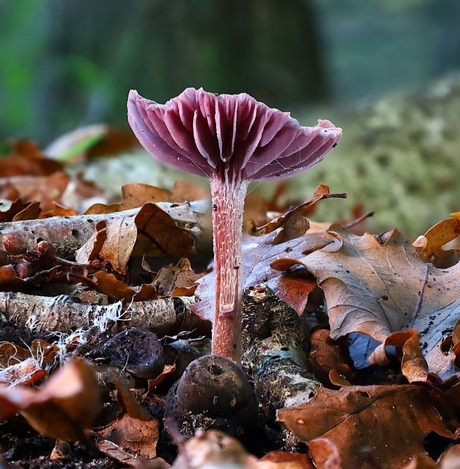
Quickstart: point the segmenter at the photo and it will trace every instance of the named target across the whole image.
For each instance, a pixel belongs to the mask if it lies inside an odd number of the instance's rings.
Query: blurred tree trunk
[[[188,86],[203,87],[209,90],[223,93],[248,92],[272,105],[286,109],[291,104],[301,105],[313,101],[324,101],[327,97],[327,87],[315,14],[307,0],[151,0],[134,0],[130,2],[115,2],[111,0],[47,0],[44,4],[46,9],[48,42],[45,68],[37,85],[42,86],[39,95],[45,108],[58,107],[61,113],[69,113],[55,122],[46,122],[57,134],[72,126],[65,122],[72,116],[81,116],[80,124],[99,120],[123,120],[126,95],[130,88],[137,88],[141,94],[162,101],[174,96]],[[111,118],[110,112],[118,113],[115,119]]]

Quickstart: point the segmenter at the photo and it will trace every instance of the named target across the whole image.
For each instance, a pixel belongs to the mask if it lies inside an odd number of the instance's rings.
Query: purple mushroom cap
[[[288,113],[267,106],[244,93],[232,95],[226,94],[219,95],[199,89],[188,88],[180,94],[163,105],[142,97],[135,91],[130,91],[128,101],[128,120],[137,138],[147,151],[158,160],[181,170],[210,178],[216,178],[233,183],[243,181],[280,179],[291,176],[317,164],[340,139],[342,131],[327,120],[319,120],[315,127],[303,127]]]

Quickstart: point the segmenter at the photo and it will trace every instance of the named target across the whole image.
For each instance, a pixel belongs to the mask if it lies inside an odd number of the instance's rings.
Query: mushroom
[[[340,139],[342,131],[327,120],[319,120],[315,127],[303,127],[286,112],[271,108],[244,93],[234,95],[209,93],[201,89],[188,88],[180,94],[163,105],[142,97],[135,91],[130,91],[128,101],[128,120],[138,140],[153,157],[162,162],[187,172],[208,177],[211,183],[213,237],[216,283],[215,309],[212,336],[212,353],[227,357],[239,363],[241,357],[241,314],[242,296],[241,249],[244,200],[249,183],[256,180],[278,180],[298,173],[317,164]]]

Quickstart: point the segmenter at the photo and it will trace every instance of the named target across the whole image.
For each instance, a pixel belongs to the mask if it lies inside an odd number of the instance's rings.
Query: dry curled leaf
[[[131,256],[174,257],[195,257],[197,239],[193,231],[194,227],[192,223],[183,227],[177,226],[182,222],[174,218],[156,204],[146,203],[139,210],[122,212],[109,216],[104,220],[99,221],[96,226],[96,230],[91,237],[76,253],[76,261],[82,264],[87,264],[96,257],[103,261],[109,262],[115,271],[125,275],[128,262]]]
[[[455,365],[455,354],[441,351],[441,343],[451,335],[460,316],[460,296],[458,292],[460,284],[460,264],[446,269],[439,269],[423,261],[414,247],[397,231],[390,233],[383,244],[371,234],[357,236],[337,225],[328,232],[340,240],[341,247],[335,251],[317,250],[301,259],[302,264],[316,277],[325,294],[331,331],[331,338],[335,339],[356,332],[364,334],[381,344],[394,332],[414,328],[418,329],[423,353],[430,371],[438,374],[444,379],[457,372]],[[380,345],[371,358],[375,363],[385,363],[384,345]]]
[[[96,375],[90,366],[81,360],[73,360],[66,363],[61,370],[55,373],[42,388],[35,390],[19,387],[10,387],[0,386],[0,417],[6,418],[17,412],[21,413],[32,427],[39,432],[52,438],[59,438],[65,440],[77,440],[83,438],[83,429],[91,425],[99,410],[99,394]]]
[[[423,261],[431,263],[440,268],[450,267],[456,264],[460,258],[460,249],[444,249],[444,246],[455,239],[460,235],[460,212],[457,215],[452,218],[441,221],[428,230],[424,235],[420,237],[412,244],[418,251]]]
[[[272,268],[273,262],[280,258],[285,258],[289,256],[288,262],[294,259],[303,257],[307,253],[324,247],[331,243],[331,237],[327,236],[326,232],[309,234],[308,230],[304,236],[276,244],[276,239],[282,229],[281,227],[267,234],[259,236],[252,236],[247,234],[243,236],[243,286],[246,288],[264,283],[275,293],[283,295],[283,299],[300,314],[304,311],[309,292],[313,290],[313,284],[305,277],[301,280],[290,273],[287,278],[282,277],[280,273]],[[202,300],[193,306],[193,311],[203,318],[212,321],[211,313],[213,310],[211,306],[215,293],[214,272],[211,272],[199,280],[196,295]],[[290,281],[295,282],[300,281],[296,285],[300,284],[305,288],[298,293],[290,292]]]
[[[367,457],[362,451],[367,448],[374,461],[381,467],[401,468],[416,455],[424,452],[423,440],[432,431],[443,437],[453,439],[453,435],[430,400],[430,392],[428,388],[415,385],[389,385],[387,386],[347,386],[337,390],[318,388],[318,393],[313,399],[303,405],[278,410],[277,417],[299,440],[308,444],[312,440],[320,437],[329,439],[337,448],[342,462],[342,469],[353,469],[362,466]]]

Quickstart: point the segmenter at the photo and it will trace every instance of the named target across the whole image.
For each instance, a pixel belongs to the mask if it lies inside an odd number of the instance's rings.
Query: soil
[[[98,450],[95,443],[97,429],[117,419],[121,410],[114,396],[115,386],[107,376],[114,373],[126,386],[145,396],[142,400],[142,408],[160,422],[158,442],[156,442],[157,458],[137,467],[164,467],[173,463],[177,455],[177,447],[170,435],[192,436],[198,428],[218,428],[239,439],[249,451],[257,456],[285,447],[286,433],[275,421],[274,414],[293,393],[290,382],[284,376],[294,373],[305,380],[305,367],[301,365],[307,357],[309,346],[308,331],[296,313],[274,296],[268,289],[247,291],[245,295],[243,346],[245,351],[242,371],[237,365],[205,354],[209,351],[209,337],[181,339],[182,335],[157,341],[151,331],[135,328],[126,328],[117,334],[88,332],[88,345],[80,347],[72,353],[83,357],[100,373],[106,373],[102,390],[102,410],[92,430],[86,430],[87,441],[65,442],[44,437],[33,430],[21,415],[0,422],[0,451],[4,459],[0,463],[0,468],[83,468],[94,467],[110,469],[128,466]],[[9,322],[3,325],[1,339],[20,345],[29,344],[34,338],[27,329]],[[159,374],[158,367],[159,361],[165,365],[173,363],[178,366],[152,392],[148,392],[149,379]],[[52,342],[53,331],[39,336]],[[310,381],[309,397],[314,395],[313,386],[318,381]],[[269,394],[271,381],[278,391]],[[142,360],[149,357],[149,366],[145,367]],[[260,318],[259,322],[253,320],[254,316]],[[286,344],[280,349],[276,344]]]

